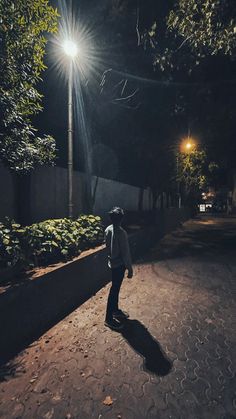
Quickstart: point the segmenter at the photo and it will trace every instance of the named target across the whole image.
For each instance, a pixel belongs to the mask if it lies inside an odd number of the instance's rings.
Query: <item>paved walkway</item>
[[[103,319],[109,285],[91,299],[54,327],[2,369],[0,388],[0,418],[91,419],[165,419],[231,419],[236,418],[236,398],[235,357],[236,351],[235,322],[236,231],[236,219],[205,218],[201,220],[185,223],[184,227],[167,236],[142,260],[135,267],[135,277],[124,282],[121,294],[121,306],[130,312],[130,319],[126,324],[123,332],[119,334],[103,327]]]

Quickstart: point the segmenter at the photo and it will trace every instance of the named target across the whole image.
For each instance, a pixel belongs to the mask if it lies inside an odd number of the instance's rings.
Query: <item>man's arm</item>
[[[133,274],[132,262],[131,258],[130,249],[128,238],[128,236],[125,230],[122,230],[122,233],[120,237],[120,246],[121,254],[125,267],[128,271],[128,278],[132,278]]]
[[[107,251],[110,256],[111,252],[111,239],[110,237],[111,233],[110,231],[106,229],[105,232],[104,237],[107,250]]]

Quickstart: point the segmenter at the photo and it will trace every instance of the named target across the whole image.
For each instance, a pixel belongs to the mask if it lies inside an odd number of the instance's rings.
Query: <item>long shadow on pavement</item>
[[[139,354],[144,358],[144,369],[155,374],[160,376],[164,376],[168,374],[172,368],[172,364],[164,353],[160,345],[154,338],[143,324],[137,320],[125,320],[124,324],[124,328],[120,332],[125,339],[132,348]]]
[[[19,364],[15,364],[15,358],[20,352],[24,350],[28,347],[33,345],[33,342],[40,338],[41,336],[72,312],[77,309],[85,302],[95,294],[95,292],[87,294],[80,296],[76,296],[76,297],[67,308],[63,308],[60,312],[55,312],[54,318],[47,320],[49,321],[42,322],[42,325],[37,325],[34,331],[26,336],[22,328],[22,339],[15,343],[14,346],[10,341],[10,345],[6,340],[4,334],[1,334],[3,338],[0,347],[0,382],[13,378],[17,375],[15,370],[19,368]],[[34,310],[34,314],[38,312],[41,313],[40,306],[40,302],[36,301]],[[4,318],[3,320],[6,328],[9,327],[7,323],[7,318]],[[46,308],[46,302],[43,307]],[[14,337],[14,329],[12,333]],[[45,300],[46,298],[49,296],[45,296]],[[31,316],[32,318],[32,311]],[[19,317],[20,319],[20,312]]]

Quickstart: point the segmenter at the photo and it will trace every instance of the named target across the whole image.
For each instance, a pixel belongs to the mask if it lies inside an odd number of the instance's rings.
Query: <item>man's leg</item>
[[[122,266],[117,268],[112,269],[112,283],[109,294],[108,298],[106,314],[106,321],[112,321],[113,319],[113,313],[118,310],[118,306],[119,294],[123,279],[124,279],[125,268],[126,267]]]

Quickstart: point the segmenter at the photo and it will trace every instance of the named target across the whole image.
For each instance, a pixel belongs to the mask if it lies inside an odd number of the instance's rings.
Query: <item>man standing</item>
[[[119,309],[118,305],[119,297],[119,293],[125,273],[126,269],[128,270],[127,278],[132,278],[133,272],[128,239],[126,231],[120,226],[124,215],[123,209],[119,207],[114,207],[109,213],[112,224],[107,227],[105,231],[105,237],[108,254],[108,265],[111,270],[112,276],[112,283],[109,294],[108,299],[106,312],[105,325],[114,330],[121,330],[123,326],[119,320],[121,320],[129,317],[127,313]]]

